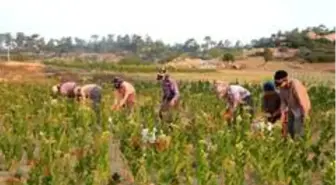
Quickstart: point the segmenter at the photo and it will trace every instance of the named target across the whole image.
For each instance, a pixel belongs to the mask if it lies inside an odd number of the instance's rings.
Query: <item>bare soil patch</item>
[[[33,81],[37,82],[42,81],[45,79],[45,65],[42,64],[38,62],[26,62],[8,61],[10,62],[6,62],[0,63],[0,82],[20,82]]]

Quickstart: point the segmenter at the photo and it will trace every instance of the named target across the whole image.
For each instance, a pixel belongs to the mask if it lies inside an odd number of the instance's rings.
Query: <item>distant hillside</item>
[[[243,58],[247,56],[246,51],[252,48],[276,48],[275,57],[287,59],[289,58],[298,57],[310,62],[334,62],[335,54],[335,29],[329,29],[322,25],[308,28],[302,30],[296,29],[289,31],[280,31],[269,36],[258,39],[252,40],[250,44],[243,45],[239,40],[234,44],[228,40],[215,41],[209,36],[204,37],[203,42],[199,43],[193,38],[189,38],[185,42],[172,45],[167,44],[160,40],[153,40],[150,36],[142,37],[136,34],[130,35],[117,35],[111,34],[104,36],[92,35],[90,40],[86,40],[76,37],[64,37],[60,39],[52,39],[46,40],[38,34],[27,35],[20,31],[14,35],[7,33],[0,34],[0,60],[7,60],[7,52],[9,47],[12,60],[26,60],[40,58],[51,58],[58,57],[67,58],[72,57],[83,58],[94,58],[94,60],[100,60],[117,61],[125,56],[138,58],[143,61],[159,63],[167,62],[182,55],[204,59],[220,58],[229,53],[237,58]],[[107,55],[114,55],[113,57]]]

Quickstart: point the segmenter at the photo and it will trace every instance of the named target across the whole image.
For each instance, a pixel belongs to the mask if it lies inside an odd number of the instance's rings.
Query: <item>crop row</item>
[[[306,134],[304,138],[295,142],[289,140],[285,141],[281,138],[280,130],[275,130],[271,133],[252,133],[249,129],[248,117],[243,110],[239,115],[240,119],[236,119],[236,126],[229,128],[220,116],[225,104],[217,99],[211,91],[211,84],[204,82],[188,82],[181,83],[182,102],[179,111],[173,112],[174,119],[170,127],[157,119],[157,108],[160,98],[160,88],[157,84],[149,82],[135,82],[138,93],[138,105],[135,112],[130,115],[126,112],[113,112],[109,109],[113,102],[113,94],[110,85],[104,84],[104,95],[102,105],[102,130],[98,129],[95,116],[90,109],[60,98],[57,104],[51,104],[50,89],[47,85],[25,84],[0,84],[2,95],[0,102],[0,150],[2,154],[0,161],[0,166],[3,171],[11,170],[26,155],[26,163],[35,163],[28,177],[28,184],[107,184],[111,177],[110,168],[111,164],[108,159],[108,148],[110,136],[120,141],[121,150],[125,156],[135,178],[136,184],[186,184],[256,184],[298,184],[335,184],[335,174],[334,161],[335,155],[334,126],[335,114],[334,110],[335,98],[335,90],[322,86],[310,87],[309,92],[314,109],[306,123]],[[158,130],[157,137],[170,139],[163,139],[154,147],[143,143],[141,139],[141,132],[145,127],[152,131],[154,127]],[[256,105],[260,108],[259,100],[261,95],[260,86],[244,84],[253,94]],[[17,172],[21,177],[25,172],[21,169]]]

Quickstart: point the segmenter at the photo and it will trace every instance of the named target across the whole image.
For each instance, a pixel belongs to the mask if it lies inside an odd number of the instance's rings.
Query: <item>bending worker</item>
[[[163,92],[162,101],[160,105],[159,116],[161,120],[163,117],[162,113],[166,111],[168,111],[172,108],[177,106],[180,96],[179,90],[177,82],[173,79],[167,74],[165,69],[161,69],[157,75],[157,80],[160,81],[161,81],[162,90]]]
[[[99,85],[95,84],[88,84],[81,86],[77,86],[75,89],[75,93],[77,100],[84,104],[89,100],[93,101],[92,102],[92,107],[94,111],[98,114],[99,112],[99,107],[101,100],[102,97],[101,92],[102,88]]]
[[[252,117],[254,113],[253,107],[253,103],[252,98],[250,91],[243,87],[239,85],[231,85],[227,82],[221,81],[216,81],[215,84],[215,90],[218,98],[222,99],[226,99],[228,103],[228,106],[225,112],[224,117],[224,118],[229,119],[231,119],[237,107],[241,105],[247,105],[249,109],[249,113],[250,113]]]
[[[263,89],[262,106],[262,110],[266,115],[268,122],[272,123],[273,124],[278,120],[281,118],[281,109],[280,111],[281,101],[280,96],[278,92],[276,90],[275,85],[271,82],[267,82],[263,84]]]
[[[118,77],[115,77],[113,80],[113,84],[115,89],[114,93],[115,97],[114,104],[112,107],[112,110],[117,110],[123,107],[131,109],[133,109],[135,104],[136,98],[136,92],[134,87],[131,83],[124,80]]]
[[[60,83],[53,86],[52,89],[53,96],[56,97],[58,95],[64,96],[70,98],[74,98],[75,96],[75,91],[74,93],[75,88],[77,85],[77,83],[73,81],[68,81],[66,82]]]

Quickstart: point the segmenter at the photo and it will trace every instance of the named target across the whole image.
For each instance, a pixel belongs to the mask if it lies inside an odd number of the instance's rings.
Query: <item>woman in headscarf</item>
[[[249,113],[250,113],[252,117],[254,113],[254,108],[252,98],[250,91],[243,87],[239,85],[231,85],[227,82],[221,81],[216,81],[215,84],[215,90],[218,98],[222,99],[226,99],[228,103],[228,106],[226,111],[223,117],[227,119],[231,118],[236,109],[239,105],[248,105],[249,107]]]
[[[280,96],[278,92],[276,90],[275,85],[271,82],[267,82],[263,84],[263,90],[262,105],[262,109],[264,113],[266,113],[267,118],[268,122],[272,123],[273,124],[278,120],[281,118],[281,109],[280,111],[281,101]]]

